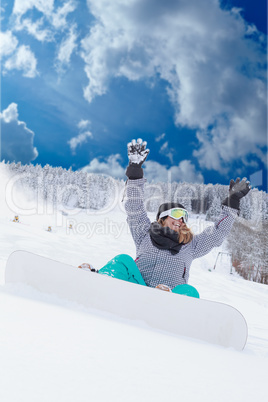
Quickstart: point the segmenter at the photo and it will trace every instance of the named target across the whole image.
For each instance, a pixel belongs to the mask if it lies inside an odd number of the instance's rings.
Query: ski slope
[[[150,329],[140,321],[136,323],[91,309],[87,309],[76,303],[41,293],[24,285],[8,285],[4,283],[5,264],[9,254],[18,249],[30,251],[76,266],[84,262],[90,262],[98,269],[116,254],[125,253],[135,256],[135,249],[127,226],[123,209],[120,202],[110,210],[100,211],[96,214],[91,211],[54,211],[47,205],[38,206],[36,213],[27,214],[27,210],[36,206],[27,192],[21,193],[14,192],[12,205],[4,196],[7,178],[2,168],[0,172],[1,193],[0,198],[0,307],[0,400],[4,402],[135,401],[231,401],[263,401],[267,397],[266,384],[268,361],[268,287],[243,280],[235,274],[231,275],[227,257],[213,270],[214,264],[219,251],[225,251],[224,246],[213,250],[210,254],[194,262],[191,269],[189,283],[198,288],[201,298],[227,303],[238,309],[247,320],[249,332],[248,342],[243,352],[228,349]],[[208,223],[201,218],[193,216],[190,222],[195,233],[203,229]],[[17,199],[17,205],[23,206],[24,212],[13,209]],[[18,213],[21,223],[11,222]],[[52,226],[52,232],[47,231],[48,226]],[[149,217],[154,220],[154,213]],[[69,229],[70,222],[74,228]]]

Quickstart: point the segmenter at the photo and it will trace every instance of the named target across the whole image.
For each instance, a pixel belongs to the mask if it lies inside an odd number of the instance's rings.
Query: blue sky
[[[248,176],[262,190],[267,190],[266,51],[267,39],[267,0],[250,1],[246,0],[112,0],[1,0],[1,159],[26,163],[57,166],[107,174],[123,179],[127,162],[126,145],[133,137],[146,139],[151,151],[145,166],[145,175],[149,181],[178,181],[228,184],[231,178]]]

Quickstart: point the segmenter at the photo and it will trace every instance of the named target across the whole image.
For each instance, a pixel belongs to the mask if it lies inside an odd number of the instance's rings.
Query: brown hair
[[[185,223],[184,225],[180,227],[180,229],[178,233],[178,242],[181,243],[186,244],[191,242],[193,238],[193,234],[190,228],[187,227]],[[157,221],[161,226],[165,226],[164,224],[166,217],[165,217],[163,218],[162,218]]]

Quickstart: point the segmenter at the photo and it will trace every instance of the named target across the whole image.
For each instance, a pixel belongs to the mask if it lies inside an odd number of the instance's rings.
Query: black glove
[[[140,139],[136,140],[133,140],[127,145],[128,151],[129,164],[126,171],[126,175],[129,179],[133,180],[142,178],[143,176],[143,172],[142,165],[146,159],[149,153],[149,149],[146,149],[147,143],[147,142]]]
[[[235,182],[234,182],[233,178],[230,182],[229,189],[229,196],[223,201],[222,205],[228,206],[235,209],[239,210],[240,200],[242,198],[249,192],[251,188],[250,183],[246,178],[243,178],[240,182],[240,178],[237,178]]]

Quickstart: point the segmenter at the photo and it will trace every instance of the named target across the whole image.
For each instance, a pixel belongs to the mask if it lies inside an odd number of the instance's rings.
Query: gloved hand
[[[239,210],[240,200],[241,199],[246,195],[247,195],[251,188],[250,183],[246,178],[243,178],[240,182],[240,178],[237,178],[235,182],[234,182],[233,178],[230,182],[229,189],[229,196],[223,201],[222,205],[225,205],[235,209]]]
[[[127,145],[128,151],[129,164],[126,171],[126,175],[129,179],[133,180],[142,178],[143,176],[143,172],[142,165],[146,159],[149,153],[149,149],[146,149],[147,143],[147,142],[140,139],[136,140],[133,140]]]

